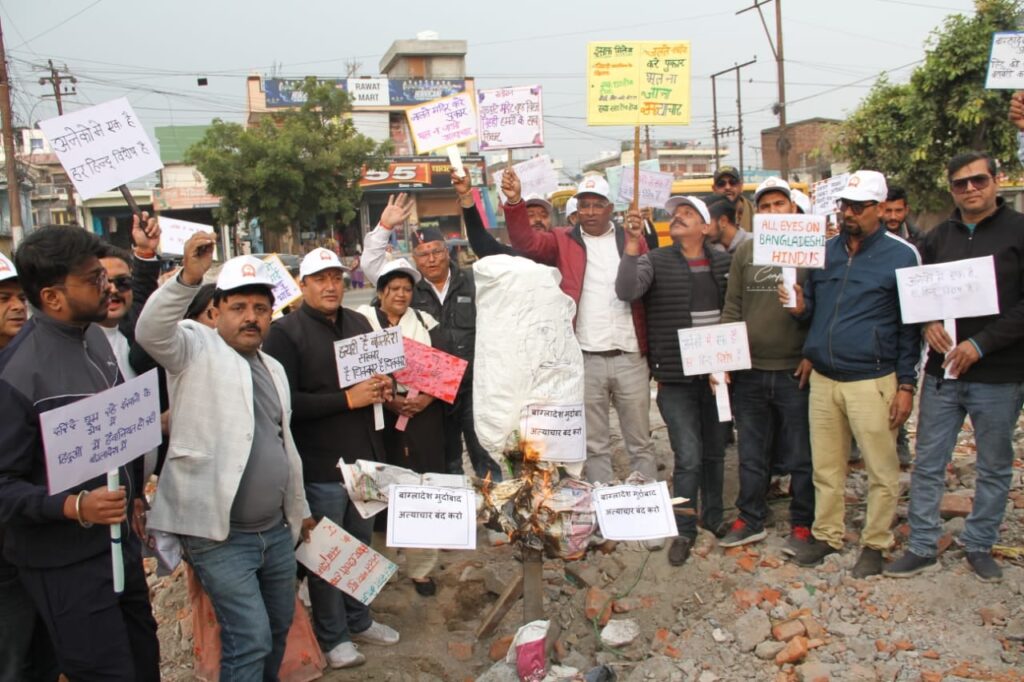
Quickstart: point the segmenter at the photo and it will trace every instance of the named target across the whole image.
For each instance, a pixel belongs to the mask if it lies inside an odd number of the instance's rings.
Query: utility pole
[[[788,181],[789,173],[789,152],[791,147],[787,135],[784,52],[783,41],[781,0],[755,0],[753,5],[736,13],[738,15],[756,9],[759,15],[777,64],[778,102],[774,108],[776,113],[779,117],[779,135],[777,143],[780,167],[780,176]],[[762,11],[760,7],[773,1],[775,2],[776,18],[776,33],[774,42]]]
[[[55,68],[52,60],[48,60],[48,66],[50,73],[50,77],[43,77],[39,79],[39,85],[52,84],[58,115],[62,116],[64,114],[62,98],[64,94],[72,95],[77,94],[73,86],[77,83],[77,79],[69,74],[63,78],[61,72]],[[70,224],[77,225],[77,209],[74,194],[74,187],[67,181],[65,188],[68,194],[67,211],[70,217]],[[61,86],[65,80],[72,84],[72,89],[64,91]],[[64,72],[68,71],[65,63]]]
[[[739,167],[741,174],[744,170],[743,157],[743,138],[742,119],[740,70],[744,67],[756,63],[756,57],[751,60],[720,71],[711,75],[713,90],[713,105],[715,152],[715,169],[718,169],[719,146],[718,141],[720,136],[729,135],[733,133],[738,133],[739,158]],[[717,99],[716,78],[733,71],[736,75],[736,87],[737,97],[736,101],[738,122],[736,127],[719,129],[717,123]]]
[[[12,241],[15,248],[19,245],[23,237],[23,229],[21,217],[20,194],[20,183],[17,172],[13,134],[13,125],[8,68],[3,40],[2,24],[0,27],[0,117],[2,117],[2,137],[5,156],[5,170],[7,181],[7,190],[11,221]]]
[[[713,128],[714,150],[714,167],[716,174],[719,168],[719,131],[717,113],[717,95],[715,75],[711,76],[713,96]]]

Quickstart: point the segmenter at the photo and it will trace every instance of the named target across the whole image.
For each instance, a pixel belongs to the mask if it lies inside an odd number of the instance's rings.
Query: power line
[[[90,9],[101,2],[103,0],[94,0],[94,2],[63,20],[29,39],[16,46],[15,49],[19,48],[57,29]]]

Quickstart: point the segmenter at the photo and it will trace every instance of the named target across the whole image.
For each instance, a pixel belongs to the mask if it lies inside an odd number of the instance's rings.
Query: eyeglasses
[[[69,282],[66,278],[64,283],[59,285],[54,285],[55,289],[61,287],[65,288],[69,286],[74,287],[92,287],[101,290],[107,289],[109,282],[107,271],[101,268],[91,273],[81,276],[82,282]]]
[[[741,185],[740,184],[739,180],[731,178],[727,178],[723,177],[716,181],[715,182],[715,187],[737,186]]]
[[[879,205],[877,201],[858,202],[840,199],[837,204],[839,212],[844,212],[848,209],[855,215],[859,216],[869,207]]]
[[[992,180],[992,176],[988,174],[980,174],[972,176],[950,180],[952,192],[958,194],[962,194],[968,191],[968,184],[979,190],[986,189],[990,184]]]
[[[108,278],[108,281],[115,286],[116,290],[120,292],[126,292],[131,290],[132,286],[132,278],[128,275],[123,275],[112,278]]]
[[[429,259],[443,256],[447,254],[447,250],[443,248],[439,249],[434,249],[413,253],[414,258],[421,259]]]

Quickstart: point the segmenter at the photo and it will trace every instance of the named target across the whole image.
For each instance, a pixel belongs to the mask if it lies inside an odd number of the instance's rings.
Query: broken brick
[[[944,676],[942,672],[934,671],[921,671],[920,678],[920,682],[942,682]]]
[[[937,651],[929,649],[921,653],[921,657],[932,660],[938,660],[940,657],[940,655]]]
[[[590,620],[597,618],[599,626],[604,626],[608,621],[612,614],[612,597],[605,591],[595,587],[592,587],[587,590],[585,601],[585,616]]]
[[[798,619],[792,619],[778,623],[772,627],[772,635],[775,640],[780,641],[788,641],[798,636],[802,636],[806,634],[806,630],[802,622]]]
[[[806,637],[800,636],[794,636],[787,644],[785,648],[776,655],[775,660],[777,665],[791,664],[803,660],[806,656],[808,652],[808,641]]]
[[[749,555],[745,555],[738,558],[736,562],[737,567],[749,573],[753,573],[756,571],[757,563],[757,559]]]
[[[746,610],[753,606],[755,606],[761,602],[763,596],[761,592],[755,590],[745,589],[740,589],[733,592],[733,598],[738,607],[742,610]]]
[[[813,617],[805,616],[799,619],[801,623],[805,628],[807,637],[813,639],[823,639],[827,636],[827,632]]]
[[[782,596],[780,591],[769,588],[762,591],[761,595],[763,600],[767,602],[773,606],[777,605]]]
[[[943,495],[940,505],[940,515],[945,519],[956,517],[967,517],[970,513],[973,506],[973,499],[971,496],[948,493]]]
[[[448,644],[448,652],[450,656],[456,660],[463,662],[470,661],[473,657],[473,646],[472,642],[464,641],[450,641]]]
[[[498,661],[504,659],[513,640],[513,635],[507,635],[495,640],[492,643],[489,650],[489,656],[492,661]]]

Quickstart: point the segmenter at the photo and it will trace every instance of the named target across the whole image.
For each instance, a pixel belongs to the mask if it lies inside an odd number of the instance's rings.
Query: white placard
[[[586,460],[586,431],[583,404],[565,405],[548,405],[532,404],[523,408],[520,431],[520,437],[539,452],[541,461],[581,462]]]
[[[513,165],[513,169],[520,180],[522,197],[534,194],[545,197],[558,189],[558,180],[551,160],[548,155],[540,155]],[[501,190],[501,185],[504,169],[494,171],[494,181],[497,188],[502,202],[506,203],[507,199]]]
[[[477,90],[477,112],[479,124],[479,148],[481,152],[486,151],[516,148],[543,147],[542,89],[540,85]]]
[[[1000,313],[997,293],[994,262],[992,256],[983,257],[915,267],[897,269],[896,273],[902,319],[904,324],[993,315]]]
[[[49,494],[54,495],[126,464],[158,446],[162,441],[157,373],[155,368],[134,379],[76,402],[42,413],[40,419],[46,461]]]
[[[469,93],[463,92],[450,96],[434,100],[408,108],[406,112],[417,153],[423,154],[438,149],[470,140],[477,137],[477,123],[473,99]]]
[[[663,207],[671,195],[671,190],[674,179],[674,174],[655,171],[640,169],[640,191],[639,208],[654,207]],[[622,169],[617,201],[629,204],[633,201],[633,167],[629,166]]]
[[[847,186],[850,174],[843,173],[815,183],[811,188],[813,204],[812,214],[826,216],[837,213],[837,206],[838,194]]]
[[[825,268],[826,229],[824,216],[805,214],[776,214],[756,213],[753,219],[753,265],[783,266],[809,268]]]
[[[679,536],[666,482],[659,482],[643,485],[624,485],[595,488],[592,493],[592,497],[602,535],[605,539],[623,541],[645,540]]]
[[[389,491],[387,539],[387,547],[455,549],[472,550],[476,548],[476,505],[475,492],[471,489],[455,489],[443,487],[391,485]]]
[[[160,253],[168,255],[184,256],[184,245],[193,234],[200,232],[215,233],[214,226],[172,218],[159,216],[160,236]],[[214,260],[218,260],[215,246]]]
[[[993,34],[985,86],[986,89],[1006,89],[1015,90],[1024,88],[1024,32],[997,32]]]
[[[446,150],[453,173],[459,177],[464,177],[465,173],[460,152],[456,145],[450,145]]]
[[[738,322],[677,330],[678,334],[684,375],[691,376],[750,369],[751,363],[747,331],[745,322]]]
[[[279,311],[288,305],[302,298],[302,292],[294,278],[279,257],[274,253],[263,258],[267,266],[268,274],[273,283],[274,311]]]
[[[126,98],[120,98],[38,123],[78,192],[86,200],[133,180],[163,168],[157,151]]]
[[[310,533],[309,541],[300,543],[296,553],[297,560],[327,582],[364,604],[369,605],[396,571],[398,567],[382,555],[352,536],[325,516]]]
[[[389,374],[405,367],[404,343],[401,330],[398,326],[363,334],[334,342],[335,354],[340,387],[344,388],[366,380],[377,374]]]

